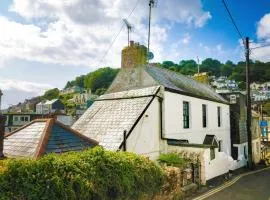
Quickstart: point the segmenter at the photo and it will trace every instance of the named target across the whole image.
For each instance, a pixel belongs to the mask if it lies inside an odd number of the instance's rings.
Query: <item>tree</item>
[[[219,76],[220,74],[220,72],[221,62],[215,59],[210,58],[206,58],[206,59],[202,61],[200,69],[201,72],[207,72],[211,75]]]
[[[54,88],[54,89],[47,90],[44,94],[43,97],[44,99],[49,100],[55,99],[59,97],[59,92],[60,92],[58,88]]]
[[[267,116],[270,116],[270,101],[267,101],[263,106],[263,111],[267,113]]]
[[[194,75],[197,71],[197,66],[198,68],[196,61],[192,60],[182,60],[181,62],[180,60],[179,66],[180,70],[179,68],[180,73],[187,75]]]
[[[120,69],[114,69],[107,67],[105,68],[101,68],[97,70],[86,75],[86,76],[84,80],[84,84],[85,88],[90,89],[91,89],[93,93],[95,93],[97,89],[102,88],[107,89],[114,79],[117,74],[119,70]]]
[[[174,66],[178,64],[173,63],[175,62],[169,61],[163,61],[162,66],[167,69],[169,69],[169,68]]]

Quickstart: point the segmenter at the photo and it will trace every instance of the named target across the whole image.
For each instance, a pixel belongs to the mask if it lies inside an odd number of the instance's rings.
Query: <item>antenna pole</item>
[[[197,63],[198,71],[198,75],[200,73],[200,69],[199,62],[199,57],[197,55]]]
[[[130,28],[128,28],[128,47],[130,42],[130,36],[129,38],[130,32]]]
[[[148,34],[148,46],[147,51],[149,54],[150,50],[150,39],[151,25],[151,10],[154,4],[154,0],[149,0],[149,19]]]

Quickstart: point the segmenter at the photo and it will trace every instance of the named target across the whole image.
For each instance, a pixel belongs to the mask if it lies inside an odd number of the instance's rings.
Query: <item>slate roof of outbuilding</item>
[[[98,98],[94,103],[72,127],[74,129],[78,131],[88,137],[94,139],[99,142],[99,144],[107,149],[112,150],[118,150],[121,145],[123,141],[123,131],[126,129],[127,133],[131,130],[135,123],[142,114],[145,109],[151,102],[153,98],[159,90],[159,86],[145,88],[132,90],[113,93],[103,95]]]
[[[13,157],[18,158],[22,157],[33,158],[38,158],[43,155],[51,152],[60,153],[71,151],[76,151],[85,149],[90,147],[97,146],[98,142],[88,138],[76,131],[72,129],[53,119],[37,119],[11,133],[7,134],[4,140],[4,155],[8,157]]]

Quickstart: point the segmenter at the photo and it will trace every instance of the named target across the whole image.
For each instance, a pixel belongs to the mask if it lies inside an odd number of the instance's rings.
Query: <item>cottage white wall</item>
[[[165,116],[164,124],[164,137],[172,139],[179,139],[188,140],[189,143],[202,144],[206,135],[216,135],[217,139],[222,141],[222,151],[230,155],[231,153],[230,130],[230,126],[229,105],[201,99],[183,95],[165,91],[164,96],[164,118]],[[190,128],[186,129],[183,128],[183,101],[188,101],[190,104]],[[203,129],[202,118],[202,104],[207,104],[207,127]],[[221,127],[218,127],[217,108],[219,105],[221,108]]]
[[[157,98],[155,98],[134,129],[128,138],[126,143],[127,151],[132,152],[146,156],[153,160],[157,158],[159,156],[160,152],[160,123],[159,102]]]

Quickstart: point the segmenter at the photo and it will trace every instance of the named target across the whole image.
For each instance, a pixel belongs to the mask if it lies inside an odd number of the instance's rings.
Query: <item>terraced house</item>
[[[72,127],[74,129],[86,136],[99,142],[99,144],[107,149],[114,150],[124,150],[133,152],[147,156],[151,159],[156,159],[161,153],[165,153],[173,151],[185,151],[197,153],[200,158],[203,183],[212,178],[225,173],[237,167],[237,161],[231,157],[230,114],[229,103],[221,96],[216,93],[209,87],[183,75],[161,68],[152,64],[147,64],[147,51],[146,47],[137,43],[131,42],[129,46],[123,49],[122,54],[122,59],[121,70],[105,94],[99,97],[94,103]]]

